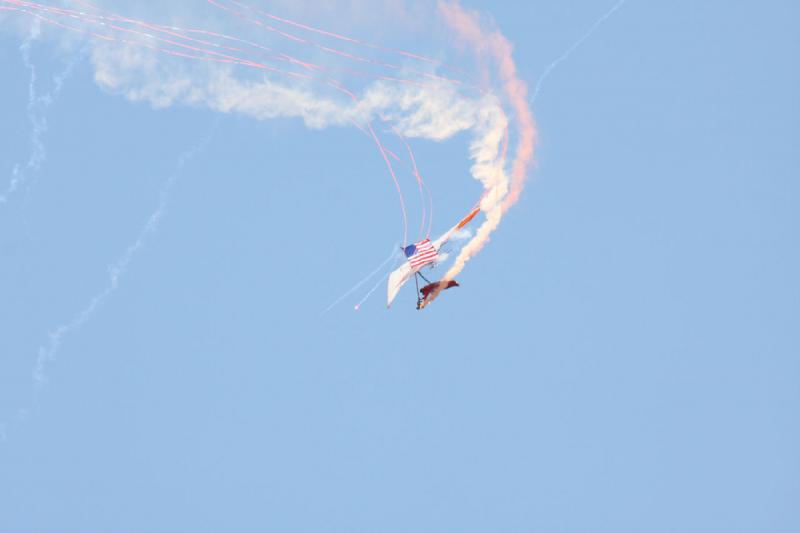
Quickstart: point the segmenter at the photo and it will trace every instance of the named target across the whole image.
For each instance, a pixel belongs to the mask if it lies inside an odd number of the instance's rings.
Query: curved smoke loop
[[[480,204],[486,218],[473,237],[462,249],[444,278],[451,279],[483,248],[509,208],[517,202],[532,163],[536,132],[528,102],[527,86],[518,76],[509,41],[475,12],[462,7],[458,0],[439,0],[435,13],[461,48],[470,51],[478,63],[479,88],[439,74],[446,66],[438,61],[404,51],[386,48],[278,17],[240,0],[206,0],[208,5],[227,16],[257,26],[290,48],[298,43],[354,62],[398,69],[388,74],[375,75],[355,94],[334,80],[314,77],[325,68],[242,38],[209,31],[167,26],[124,17],[84,0],[67,0],[67,7],[28,0],[0,0],[0,10],[25,15],[63,30],[81,33],[89,39],[97,84],[134,100],[149,102],[157,108],[178,104],[203,106],[222,113],[237,113],[263,120],[280,117],[302,119],[310,129],[354,125],[372,134],[400,193],[405,233],[408,226],[401,192],[385,150],[370,124],[375,120],[385,121],[400,137],[440,141],[468,131],[472,139],[470,144],[471,174],[485,188]],[[416,66],[396,66],[380,58],[366,58],[298,35],[310,32],[321,39],[335,39],[378,53],[389,52]],[[386,2],[395,11],[420,7],[407,2]],[[269,59],[236,56],[245,49]],[[186,60],[165,62],[165,54]],[[276,67],[268,62],[277,59],[287,67]],[[514,144],[512,158],[508,158],[508,146]],[[289,70],[292,66],[307,69],[301,72]],[[248,78],[243,67],[252,67]]]
[[[301,119],[312,129],[368,123],[375,119],[386,121],[403,137],[442,141],[462,132],[469,132],[472,137],[470,145],[471,173],[485,188],[480,207],[487,217],[473,237],[463,248],[445,277],[451,279],[483,248],[507,211],[518,200],[532,163],[536,132],[528,101],[527,86],[518,76],[509,41],[497,30],[488,29],[480,14],[462,7],[457,0],[438,2],[438,14],[457,41],[475,55],[485,88],[472,95],[456,84],[426,80],[426,84],[397,84],[378,79],[365,86],[358,98],[350,101],[319,90],[304,80],[242,79],[233,68],[223,65],[205,65],[202,70],[167,70],[146,50],[118,46],[113,43],[100,43],[92,50],[96,81],[105,88],[123,93],[132,100],[144,100],[160,108],[178,103],[204,106],[222,113],[239,113],[263,120],[280,117]],[[517,141],[513,157],[507,162],[508,143],[511,136]]]

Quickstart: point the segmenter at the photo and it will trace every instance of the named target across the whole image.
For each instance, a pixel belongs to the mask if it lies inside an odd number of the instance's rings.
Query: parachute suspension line
[[[373,49],[398,55],[404,58],[439,66],[446,70],[462,74],[461,70],[435,59],[400,49],[386,47],[373,43],[329,31],[285,18],[280,17],[247,4],[233,0],[228,1],[240,8],[253,12],[260,16],[309,32],[315,33],[327,38],[332,38],[369,49]],[[291,40],[313,45],[325,51],[345,57],[350,57],[356,60],[365,61],[364,59],[337,49],[331,48],[287,32],[279,30],[256,19],[254,22],[266,29]],[[401,66],[373,60],[366,60],[371,63],[382,65],[387,68],[399,70]],[[229,11],[234,11],[227,7],[220,5],[215,0],[208,0],[208,3]],[[426,76],[437,80],[441,77],[430,74]]]
[[[417,300],[417,310],[421,309],[424,298],[421,295],[419,284],[419,278],[422,278],[425,282],[429,284],[431,283],[421,272],[417,271],[414,276],[416,288]]]
[[[422,298],[420,296],[420,292],[418,278],[418,274],[420,273],[416,272],[414,277],[415,277],[416,292],[417,298],[417,309],[419,310],[421,307],[422,302]]]

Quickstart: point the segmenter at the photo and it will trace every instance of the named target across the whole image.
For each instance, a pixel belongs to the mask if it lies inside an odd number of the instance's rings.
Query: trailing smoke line
[[[22,422],[28,418],[33,408],[37,406],[39,398],[47,382],[47,368],[55,359],[66,336],[82,327],[92,318],[99,308],[118,288],[121,280],[135,258],[145,246],[147,241],[158,228],[161,220],[165,214],[171,190],[183,174],[187,164],[202,153],[211,141],[219,123],[218,119],[208,133],[195,145],[178,156],[176,167],[161,186],[156,207],[140,230],[135,240],[129,245],[118,259],[108,267],[108,277],[105,288],[94,296],[83,309],[78,312],[68,321],[59,325],[48,334],[48,341],[38,349],[33,374],[33,395],[31,407],[21,408],[17,411],[17,419]],[[7,424],[0,424],[0,442],[7,434]]]

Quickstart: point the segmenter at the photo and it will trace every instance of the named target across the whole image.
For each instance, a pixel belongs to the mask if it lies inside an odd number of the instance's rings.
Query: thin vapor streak
[[[619,0],[614,6],[593,23],[585,33],[576,41],[560,56],[556,59],[547,67],[539,78],[535,86],[530,102],[534,103],[539,93],[544,82],[550,74],[559,64],[567,59],[577,49],[610,17],[618,10],[622,7],[626,0]]]
[[[36,23],[31,26],[29,34],[23,41],[19,48],[20,53],[24,66],[29,73],[27,112],[31,130],[30,136],[31,152],[27,162],[22,169],[19,163],[14,166],[10,182],[5,191],[0,197],[0,204],[6,203],[11,195],[15,193],[20,183],[24,181],[26,176],[26,171],[38,170],[44,155],[44,149],[41,136],[47,123],[43,124],[35,112],[37,99],[36,93],[37,73],[36,69],[30,58],[30,51],[32,43],[40,34],[40,25]]]
[[[390,273],[388,272],[384,274],[368,292],[354,307],[354,311],[358,311],[363,304],[371,297],[378,288],[384,284]]]
[[[212,138],[216,129],[216,123],[206,136],[195,145],[180,155],[175,168],[161,187],[156,208],[151,214],[135,239],[118,259],[109,266],[106,287],[92,298],[87,305],[68,321],[56,327],[48,336],[48,342],[39,348],[33,373],[34,387],[34,403],[47,381],[46,373],[48,364],[54,360],[65,336],[81,327],[91,318],[102,303],[119,288],[120,279],[124,276],[135,257],[145,245],[147,240],[157,229],[165,213],[170,193],[174,185],[182,175],[187,164],[205,150]]]
[[[65,83],[76,66],[81,54],[75,54],[66,64],[63,69],[52,78],[52,89],[42,94],[38,94],[37,87],[39,80],[36,67],[31,58],[31,47],[41,32],[40,21],[36,18],[28,35],[19,48],[23,64],[29,73],[28,94],[28,100],[26,107],[27,116],[30,127],[29,142],[31,147],[31,151],[25,164],[16,164],[13,169],[11,179],[4,193],[0,194],[0,205],[7,203],[11,197],[28,181],[34,178],[41,168],[47,157],[44,137],[48,130],[47,114],[50,108],[59,98]]]
[[[320,316],[323,316],[371,279],[381,271],[386,268],[386,265],[397,258],[397,247],[393,246],[389,256],[375,269],[346,292],[338,298],[323,311]]]

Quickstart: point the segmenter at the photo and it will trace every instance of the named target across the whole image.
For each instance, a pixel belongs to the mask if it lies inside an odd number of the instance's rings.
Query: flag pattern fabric
[[[411,246],[407,247],[406,254],[410,265],[412,269],[416,270],[434,262],[438,255],[437,250],[428,238],[418,242]]]

